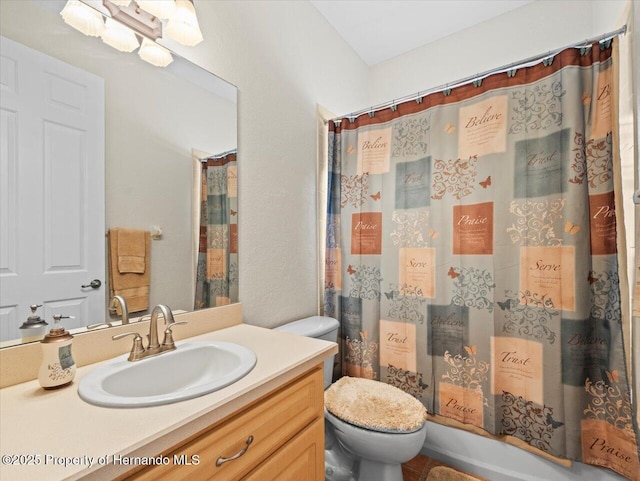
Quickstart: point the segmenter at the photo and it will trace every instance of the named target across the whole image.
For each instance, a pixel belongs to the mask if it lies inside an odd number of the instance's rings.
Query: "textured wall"
[[[314,7],[306,1],[195,1],[205,41],[194,49],[184,49],[185,55],[236,85],[239,90],[238,166],[239,176],[239,236],[240,292],[245,322],[270,327],[298,318],[316,314],[317,297],[316,198],[316,107],[318,103],[336,112],[346,112],[366,105],[367,67],[326,22]]]

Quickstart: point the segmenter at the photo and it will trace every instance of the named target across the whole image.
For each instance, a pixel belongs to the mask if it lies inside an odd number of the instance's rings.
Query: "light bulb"
[[[174,0],[138,0],[137,2],[140,8],[153,15],[161,19],[166,19],[170,18],[174,13],[176,9],[176,5]]]
[[[176,12],[169,20],[166,26],[166,34],[175,41],[187,46],[194,46],[201,42],[203,38],[198,21],[193,3],[189,0],[176,0]]]
[[[173,59],[169,51],[165,48],[146,38],[143,38],[142,45],[138,53],[139,53],[140,58],[155,66],[161,67],[165,67],[171,63]]]
[[[111,18],[106,18],[106,28],[102,35],[103,42],[108,45],[122,52],[131,52],[140,46],[140,44],[135,34],[132,30]]]
[[[104,22],[101,14],[78,0],[69,0],[61,12],[61,16],[66,23],[86,35],[96,37],[101,35],[105,28]]]

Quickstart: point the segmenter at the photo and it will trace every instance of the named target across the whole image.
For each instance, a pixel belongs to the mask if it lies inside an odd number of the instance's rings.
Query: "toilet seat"
[[[343,421],[368,430],[387,433],[409,433],[419,430],[425,423],[427,416],[426,408],[417,399],[405,392],[395,387],[379,381],[345,376],[334,383],[325,392],[325,407],[330,413]]]

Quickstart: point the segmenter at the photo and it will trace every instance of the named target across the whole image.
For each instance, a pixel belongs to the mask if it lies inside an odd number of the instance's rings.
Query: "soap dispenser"
[[[41,342],[43,358],[38,375],[38,379],[41,386],[45,389],[54,389],[68,385],[73,381],[76,373],[76,368],[71,351],[71,347],[73,336],[60,324],[60,320],[66,318],[74,318],[71,316],[63,316],[59,314],[53,316],[54,320],[54,325],[50,331]]]
[[[31,314],[27,319],[20,327],[22,334],[22,342],[28,342],[41,340],[45,334],[47,323],[36,313],[38,308],[42,307],[42,305],[34,304],[30,306]]]

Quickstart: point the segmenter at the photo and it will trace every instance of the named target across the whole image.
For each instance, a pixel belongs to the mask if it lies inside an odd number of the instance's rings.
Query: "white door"
[[[101,78],[24,46],[4,37],[0,37],[1,68],[0,97],[1,126],[0,131],[0,341],[23,337],[25,331],[18,329],[31,313],[29,305],[42,303],[40,314],[51,326],[53,314],[76,316],[65,321],[64,327],[71,328],[104,321],[105,312],[104,123],[104,83]],[[101,288],[82,287],[95,279],[102,283]]]

